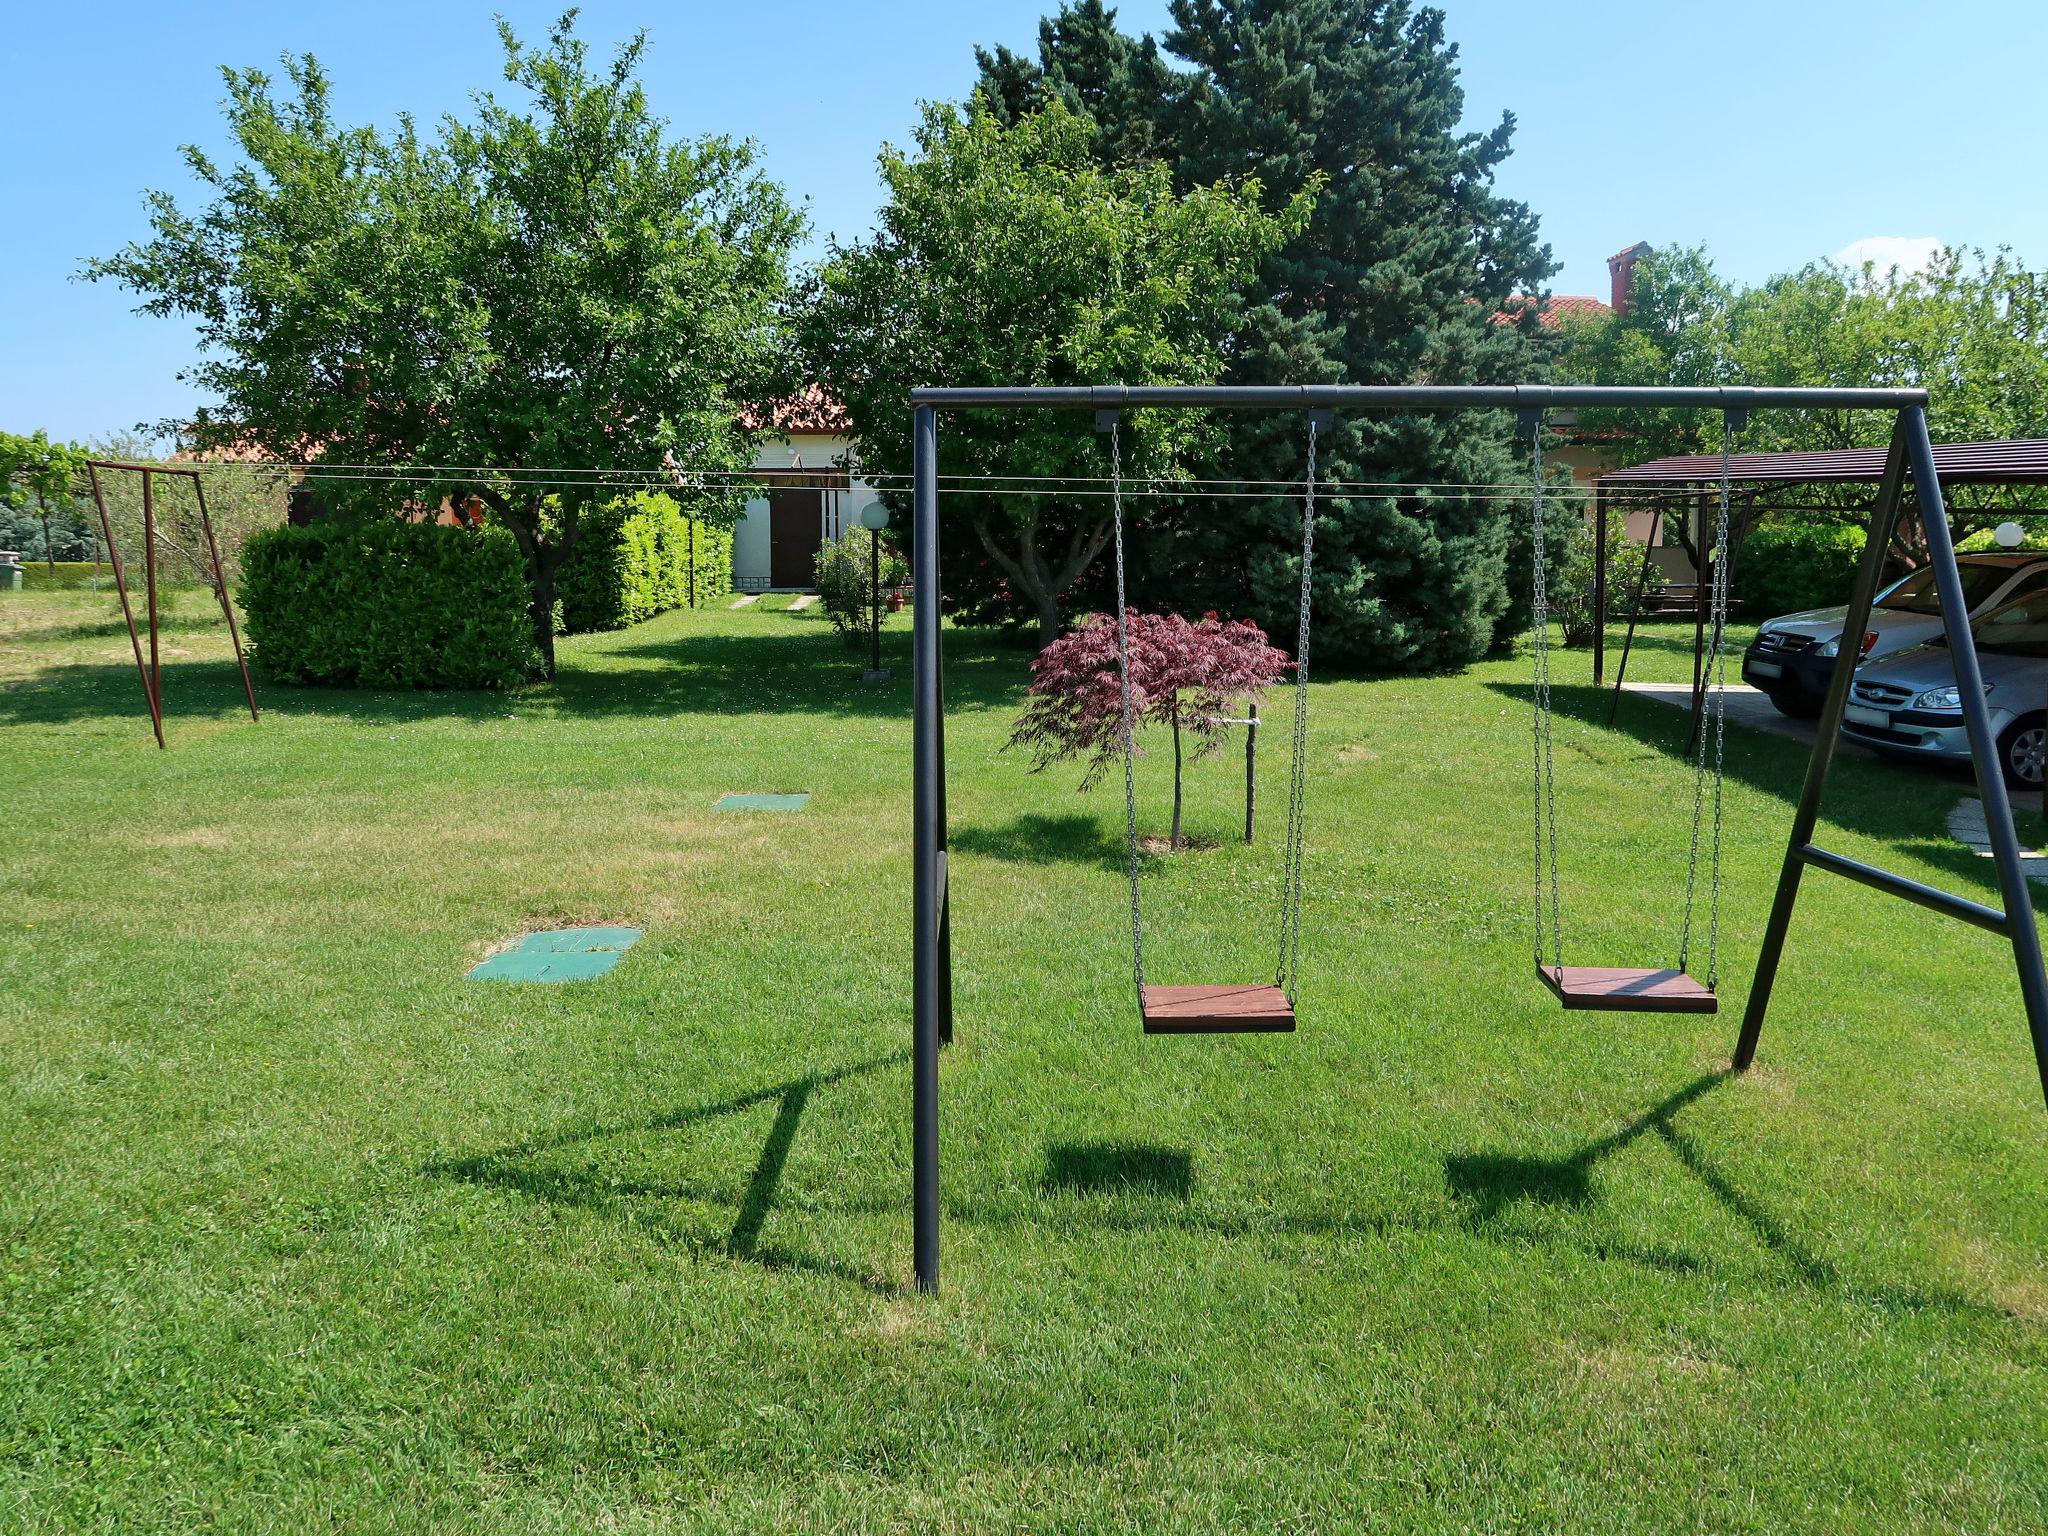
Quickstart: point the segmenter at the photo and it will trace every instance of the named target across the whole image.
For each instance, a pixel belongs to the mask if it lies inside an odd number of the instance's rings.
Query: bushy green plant
[[[1594,592],[1598,547],[1587,501],[1577,495],[1553,495],[1545,504],[1547,585],[1551,618],[1562,626],[1566,647],[1590,646],[1595,625]],[[1627,534],[1625,512],[1611,507],[1607,513],[1607,585],[1609,614],[1622,615],[1642,573],[1644,545]],[[1510,549],[1511,605],[1502,633],[1520,635],[1529,630],[1532,553],[1526,506],[1516,523]],[[1662,575],[1653,570],[1645,587],[1646,598],[1662,585]]]
[[[816,581],[821,603],[837,630],[850,647],[868,643],[873,631],[876,594],[871,575],[873,549],[881,536],[857,525],[821,547],[816,558]],[[880,546],[879,579],[882,596],[906,581],[909,567],[884,540]]]
[[[731,530],[686,517],[674,497],[662,492],[642,492],[584,513],[578,542],[557,571],[558,630],[570,633],[617,629],[694,602],[699,606],[731,592]]]
[[[505,687],[539,674],[541,663],[530,620],[531,594],[520,549],[509,531],[365,518],[268,529],[252,534],[244,547],[241,587],[251,658],[281,681],[325,686],[462,688]]]
[[[1738,552],[1736,568],[1737,598],[1744,612],[1763,617],[1840,604],[1847,601],[1866,538],[1864,530],[1848,525],[1810,521],[1783,520],[1763,523],[1748,534]]]

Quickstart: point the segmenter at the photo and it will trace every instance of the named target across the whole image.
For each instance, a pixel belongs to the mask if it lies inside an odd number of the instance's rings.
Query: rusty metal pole
[[[88,462],[86,467],[102,531],[102,542],[115,582],[157,743],[160,749],[165,748],[160,703],[153,687],[142,653],[140,640],[125,579],[124,571],[112,533],[110,520],[96,466]]]
[[[261,719],[241,642],[216,538],[203,488],[203,477],[195,470],[191,478],[211,561],[215,590],[226,620],[253,721]]]
[[[1254,840],[1255,794],[1255,759],[1259,720],[1256,704],[1252,703],[1248,710],[1249,727],[1247,731],[1246,754],[1246,785],[1244,841],[1249,846]]]
[[[149,631],[151,685],[160,718],[162,706],[161,670],[153,492],[154,480],[153,472],[146,468],[142,470],[142,508],[145,551],[146,603]]]

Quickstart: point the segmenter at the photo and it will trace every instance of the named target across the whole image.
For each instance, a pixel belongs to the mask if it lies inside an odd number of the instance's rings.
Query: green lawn
[[[944,1059],[944,1291],[909,1294],[909,615],[889,632],[895,681],[866,687],[822,614],[713,610],[565,643],[560,681],[509,696],[321,693],[268,687],[254,726],[200,592],[172,612],[166,755],[154,751],[118,619],[103,595],[0,595],[0,964],[0,1529],[30,1531],[1100,1531],[2027,1532],[2048,1528],[2048,1130],[2014,984],[1996,939],[1821,874],[1809,877],[1756,1072],[1723,1073],[1804,759],[1796,743],[1731,731],[1721,1017],[1566,1016],[1531,973],[1526,661],[1437,678],[1316,685],[1303,1025],[1297,1036],[1144,1039],[1130,1001],[1119,796],[1003,754],[1026,654],[969,632],[948,637],[958,1041]],[[1559,655],[1567,946],[1583,963],[1660,963],[1671,956],[1690,792],[1679,712],[1631,698],[1610,730],[1579,653]],[[1150,869],[1153,980],[1261,980],[1272,971],[1286,730],[1262,756],[1262,842],[1241,848],[1236,754],[1191,771],[1191,829],[1223,844]],[[1942,830],[1966,783],[1845,759],[1830,798],[1828,844],[1995,902],[1989,871]],[[556,988],[464,982],[486,947],[525,928],[630,923],[647,934],[606,979]],[[726,790],[812,791],[799,815],[712,815]],[[1653,631],[1631,672],[1682,676],[1689,630]],[[1140,785],[1155,828],[1167,812],[1162,763]]]

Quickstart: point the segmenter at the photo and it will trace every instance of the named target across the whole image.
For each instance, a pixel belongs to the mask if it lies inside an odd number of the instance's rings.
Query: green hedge
[[[522,556],[510,532],[378,519],[348,519],[260,530],[244,545],[241,590],[252,659],[281,681],[327,686],[458,688],[503,687],[538,675],[540,664],[530,619],[531,596]]]
[[[1740,546],[1736,594],[1743,609],[1754,617],[1766,617],[1846,603],[1866,539],[1862,529],[1838,524],[1783,521],[1763,524],[1752,531]]]
[[[584,514],[576,546],[556,572],[559,630],[570,633],[618,629],[692,602],[701,607],[732,592],[732,531],[686,517],[674,499],[665,493],[641,493]]]

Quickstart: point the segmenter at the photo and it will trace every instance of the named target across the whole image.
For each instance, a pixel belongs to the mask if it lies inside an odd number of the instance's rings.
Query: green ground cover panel
[[[796,812],[805,809],[810,798],[809,793],[727,793],[714,804],[714,811]]]
[[[531,933],[514,946],[491,956],[467,972],[468,979],[557,983],[595,978],[608,972],[641,936],[641,930],[628,927],[593,926]]]

